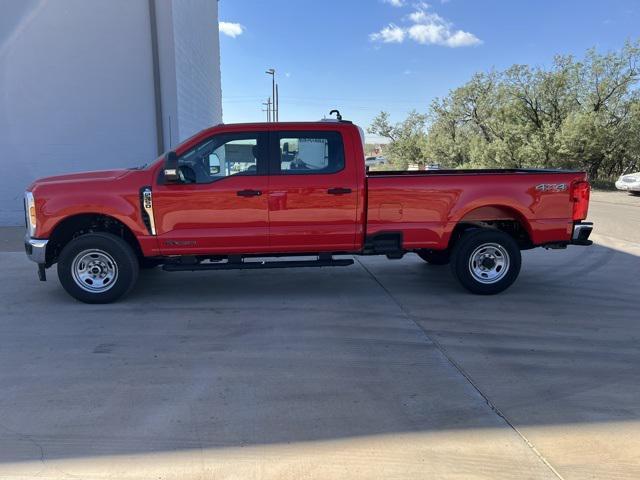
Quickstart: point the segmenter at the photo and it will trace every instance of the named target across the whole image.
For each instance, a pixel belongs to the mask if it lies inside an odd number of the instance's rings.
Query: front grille
[[[625,177],[624,179],[623,177],[623,182],[630,183],[634,183],[640,181],[640,179],[639,178],[629,177]]]

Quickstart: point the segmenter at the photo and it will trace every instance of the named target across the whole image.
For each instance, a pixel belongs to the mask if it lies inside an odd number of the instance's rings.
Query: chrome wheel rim
[[[468,268],[473,278],[480,283],[485,284],[492,284],[501,280],[508,273],[510,265],[510,258],[506,249],[500,245],[495,243],[487,243],[477,247],[470,256]]]
[[[85,250],[77,254],[72,263],[72,273],[74,281],[79,287],[88,292],[93,293],[102,293],[107,291],[115,285],[118,277],[118,267],[113,257],[106,252],[96,249]]]

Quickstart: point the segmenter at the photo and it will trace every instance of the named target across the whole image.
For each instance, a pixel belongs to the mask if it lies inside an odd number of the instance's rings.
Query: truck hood
[[[113,181],[121,178],[129,174],[135,170],[127,169],[119,169],[117,170],[93,171],[45,177],[35,180],[28,188],[28,190],[32,190],[36,187],[41,186],[59,184],[66,184],[71,183]]]

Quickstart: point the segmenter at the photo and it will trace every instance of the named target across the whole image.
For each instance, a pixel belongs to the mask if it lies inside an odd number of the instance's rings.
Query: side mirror
[[[209,155],[209,163],[210,175],[219,175],[221,170],[221,164],[220,159],[217,154],[214,153]]]
[[[178,158],[174,150],[167,153],[165,160],[164,173],[164,178],[165,182],[173,183],[179,181]]]

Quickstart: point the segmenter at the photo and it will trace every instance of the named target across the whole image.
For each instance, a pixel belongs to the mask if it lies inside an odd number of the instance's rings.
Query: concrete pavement
[[[597,219],[598,225],[598,233],[610,239],[617,239],[640,244],[640,196],[633,196],[623,192],[612,191],[614,192],[592,192],[592,200],[590,204],[590,214],[592,218]]]
[[[615,219],[622,212],[615,196],[595,194],[591,210],[599,244],[591,248],[524,252],[522,276],[510,290],[496,297],[477,297],[460,290],[445,267],[429,267],[412,254],[399,261],[367,256],[351,267],[329,269],[183,273],[143,272],[139,286],[124,302],[93,307],[76,302],[63,292],[52,269],[47,283],[36,283],[34,266],[20,253],[0,252],[0,332],[0,478],[271,478],[357,478],[530,479],[640,478],[640,328],[637,317],[640,283],[640,232]],[[640,218],[640,199],[624,197],[629,225]],[[616,228],[598,228],[613,221]]]
[[[0,252],[20,252],[24,250],[23,244],[25,233],[25,226],[16,226],[14,227],[0,227]]]

